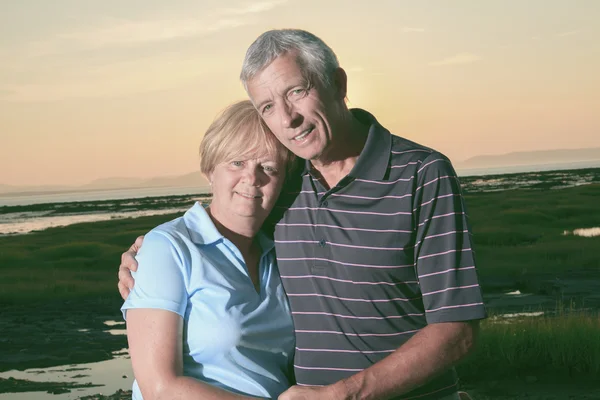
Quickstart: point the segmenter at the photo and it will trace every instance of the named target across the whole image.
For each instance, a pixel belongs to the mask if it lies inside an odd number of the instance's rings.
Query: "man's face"
[[[314,81],[311,87],[297,62],[295,54],[286,54],[277,58],[268,66],[247,83],[248,91],[250,97],[265,122],[281,143],[298,156],[305,159],[316,160],[323,159],[331,148],[331,143],[335,129],[339,124],[341,114],[339,104],[343,102],[343,98],[339,99],[334,89],[326,89],[321,87],[320,83]]]

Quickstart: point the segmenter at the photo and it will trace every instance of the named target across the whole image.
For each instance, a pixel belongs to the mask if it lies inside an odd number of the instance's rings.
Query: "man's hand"
[[[342,400],[346,398],[343,388],[343,383],[339,382],[335,384],[326,386],[293,386],[279,396],[277,400],[313,400],[317,399],[330,400]]]
[[[137,261],[134,259],[143,243],[143,236],[139,236],[129,250],[122,254],[121,259],[121,263],[119,267],[118,278],[119,276],[118,289],[123,300],[126,300],[135,283],[131,273],[131,271],[136,271],[138,266]]]

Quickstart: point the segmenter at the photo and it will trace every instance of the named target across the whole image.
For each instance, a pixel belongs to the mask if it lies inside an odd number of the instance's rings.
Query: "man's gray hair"
[[[257,38],[248,49],[244,60],[240,78],[247,92],[247,82],[260,72],[278,57],[291,52],[297,53],[297,60],[306,78],[311,82],[314,78],[322,85],[327,88],[333,84],[332,80],[333,74],[339,66],[338,60],[332,49],[316,36],[304,30],[292,29],[284,29],[280,30],[271,30],[264,33]]]

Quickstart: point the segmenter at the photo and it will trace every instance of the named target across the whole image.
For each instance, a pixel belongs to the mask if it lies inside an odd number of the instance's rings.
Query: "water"
[[[96,214],[62,215],[64,216],[34,216],[33,213],[23,213],[17,217],[9,215],[0,217],[0,235],[11,234],[23,234],[42,230],[53,227],[65,226],[78,223],[87,222],[93,222],[110,220],[128,218],[134,218],[153,215],[160,215],[185,212],[189,207],[171,209],[140,211]]]
[[[600,160],[590,160],[588,161],[572,162],[568,163],[550,164],[522,165],[498,167],[478,168],[456,168],[457,172],[460,177],[475,176],[522,173],[539,172],[562,170],[576,170],[581,169],[596,168],[600,167]]]
[[[592,228],[584,228],[576,229],[572,231],[567,231],[566,229],[563,233],[563,235],[574,235],[584,237],[593,237],[600,236],[600,227],[594,227]]]
[[[135,218],[153,215],[180,214],[189,209],[196,200],[208,205],[211,195],[202,194],[200,195],[178,195],[158,197],[149,197],[133,199],[114,199],[98,201],[51,203],[44,203],[16,206],[8,206],[0,207],[0,235],[23,234],[55,227],[72,225],[78,223],[103,221],[127,218]]]
[[[188,195],[208,192],[210,187],[160,187],[158,188],[124,189],[79,192],[75,191],[68,192],[48,193],[28,193],[0,194],[0,206],[13,206],[52,203],[82,202],[112,200],[151,197],[171,196],[176,195]]]
[[[117,190],[77,193],[44,194],[37,196],[30,195],[4,198],[0,196],[0,235],[15,234],[24,234],[58,226],[65,226],[77,223],[102,221],[162,214],[181,213],[190,208],[196,199],[207,205],[210,201],[210,195],[206,194],[202,195],[190,194],[199,192],[198,188],[151,188],[153,189]],[[467,176],[460,178],[464,192],[489,192],[509,190],[553,190],[590,184],[600,182],[600,168],[592,169],[530,172],[525,173],[483,176]],[[589,233],[576,231],[572,233],[577,235]]]
[[[44,390],[35,392],[7,393],[0,394],[0,400],[47,400],[51,399],[62,400],[69,400],[100,393],[107,395],[113,394],[119,389],[130,390],[133,383],[133,374],[128,349],[123,349],[112,353],[113,359],[93,363],[81,364],[74,364],[44,368],[34,368],[21,371],[13,370],[0,373],[0,378],[6,379],[11,378],[39,382],[66,382],[78,384],[86,384],[91,383],[95,386],[71,389],[71,392],[57,395],[48,393]],[[114,329],[107,331],[115,335],[126,335],[126,329]],[[124,322],[114,321],[105,321],[105,325],[110,326],[122,325]]]
[[[596,183],[600,183],[600,169],[570,170],[529,172],[525,173],[482,176],[471,176],[461,177],[461,182],[463,189],[468,192],[489,192],[518,189],[533,190],[554,190],[567,188]]]
[[[71,393],[57,394],[50,394],[45,391],[0,394],[0,400],[47,400],[51,399],[60,400],[68,400],[100,393],[107,395],[112,394],[118,390],[130,390],[133,383],[133,374],[127,349],[123,349],[114,359],[88,364],[73,364],[60,367],[53,367],[41,369],[37,368],[20,371],[13,370],[0,373],[0,378],[11,378],[40,382],[69,382],[81,384],[91,383],[98,386],[71,389]]]

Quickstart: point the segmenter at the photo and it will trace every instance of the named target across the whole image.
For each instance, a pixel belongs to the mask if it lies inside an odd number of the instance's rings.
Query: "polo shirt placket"
[[[313,273],[323,272],[328,266],[322,260],[330,259],[332,256],[326,230],[321,227],[325,224],[328,211],[328,207],[330,202],[329,197],[329,193],[316,177],[309,173],[307,178],[312,180],[312,185],[317,192],[315,196],[317,199],[318,208],[316,213],[316,217],[314,231],[314,236],[317,240],[314,247],[314,256],[315,260],[311,269]]]

